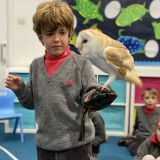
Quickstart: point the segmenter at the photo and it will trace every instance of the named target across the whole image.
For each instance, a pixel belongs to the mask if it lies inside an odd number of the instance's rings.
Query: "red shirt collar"
[[[144,110],[148,115],[152,115],[156,110],[156,106],[150,109],[148,107],[144,106]]]
[[[60,55],[59,56],[55,56],[50,54],[46,51],[45,52],[45,59],[52,61],[53,60],[57,60],[63,58],[67,56],[71,53],[70,46],[68,45],[65,51]]]
[[[156,134],[155,134],[151,136],[150,141],[156,144],[160,145],[160,142],[159,142]]]

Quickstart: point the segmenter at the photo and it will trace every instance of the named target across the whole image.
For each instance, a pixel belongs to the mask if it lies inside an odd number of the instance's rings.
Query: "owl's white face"
[[[81,31],[78,35],[76,42],[76,46],[78,49],[78,50],[82,56],[88,57],[87,56],[88,53],[89,55],[92,49],[91,47],[92,45],[92,39],[89,33],[85,32],[86,31]]]

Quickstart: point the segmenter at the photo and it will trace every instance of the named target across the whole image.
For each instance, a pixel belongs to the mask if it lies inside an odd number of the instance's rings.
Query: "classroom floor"
[[[109,140],[105,143],[101,144],[100,152],[98,156],[99,160],[133,160],[133,155],[132,157],[128,151],[128,148],[124,146],[118,146],[117,144],[120,138],[123,138],[121,137],[111,136],[107,139]]]
[[[21,143],[20,140],[20,135],[21,134],[17,133],[14,135],[11,133],[4,133],[4,125],[0,123],[0,160],[37,160],[36,150],[35,139],[35,134],[24,134],[24,143]],[[127,147],[117,145],[118,141],[121,137],[111,136],[110,135],[106,143],[101,144],[100,148],[100,152],[98,156],[99,160],[133,160],[133,158],[129,153]],[[5,148],[5,152],[4,150]]]
[[[13,156],[17,158],[13,160],[37,160],[36,151],[35,139],[35,135],[33,134],[26,134],[24,135],[25,139],[24,143],[21,143],[20,140],[20,135],[18,134],[14,135],[9,133],[5,134],[0,133],[1,134],[0,139],[0,146],[1,146],[9,151]],[[129,153],[127,148],[118,146],[117,143],[120,137],[109,137],[108,142],[105,143],[101,145],[100,152],[98,156],[99,158],[99,160],[132,160],[133,158]],[[0,160],[9,160],[13,159],[0,148]]]

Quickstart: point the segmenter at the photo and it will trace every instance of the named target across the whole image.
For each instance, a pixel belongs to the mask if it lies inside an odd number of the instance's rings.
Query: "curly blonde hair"
[[[33,16],[33,29],[36,33],[39,38],[40,38],[41,34],[47,30],[48,31],[53,32],[57,30],[59,26],[60,27],[66,27],[69,32],[69,37],[71,37],[73,35],[74,31],[74,17],[73,13],[71,9],[67,3],[62,1],[60,2],[53,1],[49,1],[47,2],[43,2],[39,4],[35,13]]]

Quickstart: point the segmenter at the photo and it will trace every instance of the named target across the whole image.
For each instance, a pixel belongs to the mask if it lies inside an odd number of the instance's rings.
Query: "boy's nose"
[[[53,36],[53,41],[57,42],[58,40],[59,42],[59,36]]]

